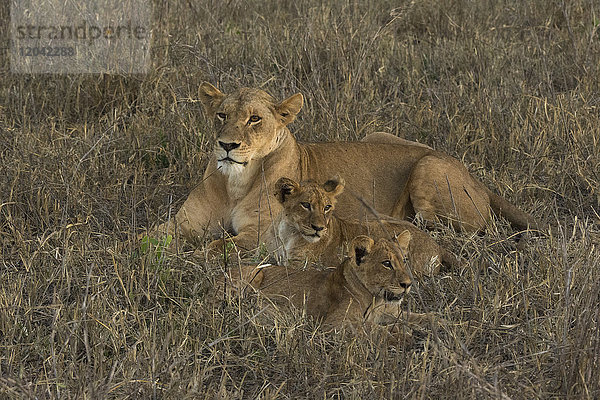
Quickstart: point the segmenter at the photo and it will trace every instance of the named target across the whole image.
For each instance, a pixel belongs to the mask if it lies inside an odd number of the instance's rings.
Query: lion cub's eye
[[[386,268],[392,270],[393,270],[393,266],[390,260],[384,260],[386,261],[382,261],[382,265]]]
[[[303,208],[305,208],[305,209],[310,211],[311,210],[311,206],[310,203],[306,202],[302,202],[300,203]]]
[[[327,205],[324,207],[324,211],[327,212],[330,210],[331,210],[332,206],[333,205]]]
[[[256,115],[251,115],[248,121],[248,125],[255,124],[261,121],[262,118]]]
[[[227,118],[227,114],[223,113],[217,113],[216,115],[218,119],[222,122],[226,120]]]

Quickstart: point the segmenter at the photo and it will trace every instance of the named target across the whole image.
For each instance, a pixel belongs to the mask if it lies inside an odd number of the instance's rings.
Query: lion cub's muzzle
[[[319,241],[327,229],[325,226],[311,224],[310,227],[306,227],[302,230],[303,232],[302,233],[306,240],[313,243]]]
[[[409,293],[412,283],[412,282],[408,280],[400,283],[399,287],[395,287],[388,289],[383,290],[383,297],[386,302],[397,302],[403,299],[403,297]]]

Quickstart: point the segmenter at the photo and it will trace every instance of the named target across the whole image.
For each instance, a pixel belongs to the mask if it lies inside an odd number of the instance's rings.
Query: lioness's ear
[[[275,187],[276,190],[275,195],[280,203],[283,204],[288,196],[292,195],[292,194],[296,193],[299,188],[299,184],[291,179],[283,177],[276,182]]]
[[[212,118],[223,99],[226,95],[220,91],[215,87],[211,84],[207,82],[202,82],[198,90],[198,95],[200,100],[208,115]]]
[[[360,265],[364,260],[364,259],[370,252],[374,243],[374,242],[371,238],[367,236],[362,235],[356,237],[352,240],[350,252],[350,257],[352,257],[357,265]]]
[[[301,93],[297,93],[279,103],[275,107],[276,112],[281,118],[281,122],[285,125],[287,125],[293,121],[302,107],[303,105],[303,97]]]
[[[342,178],[338,175],[337,175],[327,181],[323,184],[323,189],[327,192],[331,194],[334,198],[341,194],[343,191],[345,186],[345,182],[343,178]]]
[[[412,238],[412,236],[409,230],[404,230],[403,232],[396,236],[396,240],[397,244],[401,251],[403,256],[406,257],[408,254],[409,245]]]

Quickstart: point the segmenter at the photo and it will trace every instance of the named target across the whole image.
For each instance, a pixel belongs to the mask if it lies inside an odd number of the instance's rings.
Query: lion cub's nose
[[[400,282],[400,287],[401,287],[407,292],[409,291],[412,283],[409,279],[408,281]]]
[[[220,141],[218,141],[219,145],[226,151],[228,152],[239,147],[240,147],[240,143],[236,143],[232,142],[228,143]]]
[[[314,232],[319,232],[323,230],[324,228],[324,226],[317,226],[313,224],[311,224],[311,227],[316,231]]]

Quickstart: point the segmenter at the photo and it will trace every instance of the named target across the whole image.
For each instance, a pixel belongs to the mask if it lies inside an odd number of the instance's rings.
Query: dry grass
[[[486,398],[600,398],[600,210],[600,9],[595,1],[490,1],[338,2],[232,1],[226,2],[155,2],[153,66],[147,76],[26,76],[9,74],[6,53],[0,59],[0,269],[0,396],[11,398]],[[444,229],[433,233],[440,242],[466,259],[460,271],[420,282],[410,304],[412,309],[436,311],[446,316],[449,325],[421,334],[414,346],[404,348],[370,333],[345,331],[328,335],[300,316],[281,315],[274,327],[259,323],[260,308],[250,300],[209,307],[207,299],[222,265],[195,262],[186,246],[174,255],[141,254],[135,234],[173,213],[199,179],[211,148],[211,130],[195,100],[197,86],[205,79],[228,91],[243,85],[260,86],[280,98],[301,90],[308,103],[292,127],[298,138],[312,140],[353,140],[380,129],[423,142],[460,158],[485,183],[543,221],[561,226],[550,237],[534,238],[526,249],[518,251],[505,221],[500,221],[484,236],[471,237]],[[2,33],[7,33],[8,6],[1,4]]]

